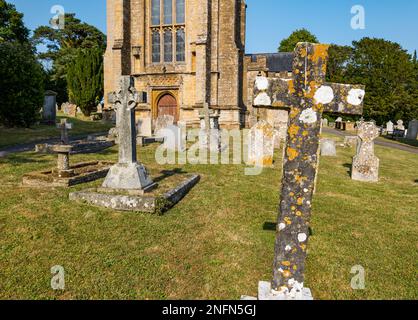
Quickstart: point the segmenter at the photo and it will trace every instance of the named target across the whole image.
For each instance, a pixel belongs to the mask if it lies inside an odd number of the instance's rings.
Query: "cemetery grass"
[[[12,128],[0,127],[0,149],[5,147],[47,139],[55,138],[59,138],[60,133],[56,126],[40,125],[36,125],[30,128]],[[104,132],[109,130],[112,126],[111,124],[103,123],[100,121],[92,121],[84,116],[75,118],[59,113],[57,116],[57,124],[63,118],[67,118],[71,124],[73,122],[73,129],[69,131],[70,137],[75,136],[92,134],[98,132]]]
[[[201,175],[201,182],[175,207],[163,216],[145,214],[123,213],[68,201],[69,190],[63,188],[49,189],[24,188],[19,185],[23,174],[55,165],[55,156],[30,153],[14,154],[0,160],[0,299],[239,299],[242,294],[257,295],[258,280],[271,280],[271,272],[281,173],[281,152],[277,152],[278,159],[274,167],[266,169],[258,176],[244,176],[244,165],[206,166],[157,166],[154,159],[155,144],[142,149],[139,156],[155,177],[163,170],[176,169]],[[377,146],[375,151],[381,160],[381,181],[374,185],[350,180],[349,169],[354,149],[338,148],[338,158],[321,158],[317,193],[314,198],[312,227],[306,271],[306,286],[312,289],[315,299],[418,299],[418,289],[416,285],[418,230],[418,156],[409,153]],[[366,290],[351,290],[351,267],[362,265],[366,272]],[[51,266],[60,265],[65,268],[65,291],[51,290]],[[71,158],[72,163],[93,159],[117,160],[117,147],[95,155],[78,155]],[[100,181],[70,189],[79,190],[100,184]]]

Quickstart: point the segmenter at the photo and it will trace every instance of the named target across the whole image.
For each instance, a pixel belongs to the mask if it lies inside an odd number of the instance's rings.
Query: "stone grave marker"
[[[320,154],[323,156],[335,157],[337,156],[336,145],[335,140],[331,139],[321,139],[320,144]]]
[[[418,132],[418,120],[413,120],[409,122],[409,124],[406,138],[409,139],[413,140],[417,140]]]
[[[358,137],[356,136],[345,136],[344,145],[345,146],[350,148],[355,147],[357,146],[358,142]]]
[[[295,57],[293,63],[293,79],[266,78],[255,85],[255,105],[273,107],[290,107],[288,135],[285,151],[280,209],[275,246],[274,266],[272,283],[266,282],[260,282],[259,289],[259,299],[275,300],[296,299],[313,299],[310,290],[304,287],[305,262],[309,237],[309,230],[316,173],[322,112],[328,112],[346,114],[362,114],[365,91],[363,85],[350,85],[330,83],[325,82],[329,46],[321,44],[299,43],[295,50]]]
[[[164,148],[169,151],[180,152],[182,152],[186,150],[183,131],[181,127],[175,125],[171,125],[161,130],[156,134],[159,136],[164,138]]]
[[[149,117],[145,118],[141,118],[138,120],[137,129],[138,127],[138,132],[137,136],[140,137],[151,137],[152,135],[152,119]]]
[[[254,126],[250,129],[248,143],[248,164],[252,166],[265,167],[272,166],[274,154],[275,142],[278,138],[278,133],[267,121],[261,120]]]
[[[45,92],[43,108],[42,109],[42,123],[50,125],[55,125],[56,121],[56,99],[57,93],[49,90]]]
[[[61,144],[68,145],[69,143],[69,139],[68,130],[72,130],[72,123],[68,123],[67,120],[68,119],[61,119],[60,124],[57,124],[57,128],[61,130]]]
[[[143,190],[153,185],[153,181],[151,180],[145,167],[137,162],[136,130],[135,119],[135,109],[140,100],[140,96],[134,87],[133,78],[129,76],[122,76],[120,82],[120,90],[109,95],[109,102],[114,105],[117,114],[118,122],[119,156],[118,163],[111,168],[103,184],[104,188],[119,190],[130,189]]]
[[[220,127],[219,122],[219,117],[220,119],[219,113],[215,112],[209,108],[209,104],[205,102],[203,109],[199,116],[200,118],[200,132],[199,137],[200,147],[203,149],[207,149],[213,152],[220,152],[222,148],[221,143]]]
[[[386,123],[386,133],[389,134],[393,134],[394,130],[394,125],[392,121],[390,121]]]
[[[358,135],[361,140],[361,142],[358,148],[357,155],[354,157],[352,167],[352,179],[354,180],[368,182],[378,182],[379,178],[379,160],[374,154],[374,141],[379,135],[379,130],[374,122],[364,122],[359,125],[358,131]]]
[[[174,117],[171,115],[161,115],[163,116],[158,116],[155,123],[155,127],[154,132],[156,136],[156,137],[163,138],[158,136],[158,132],[174,124]]]
[[[407,128],[405,128],[403,120],[399,120],[398,119],[397,124],[395,127],[396,130],[404,131]]]
[[[157,188],[157,184],[153,182],[145,167],[137,161],[137,152],[135,114],[135,109],[138,103],[147,97],[143,94],[139,95],[134,86],[134,77],[130,76],[122,76],[120,80],[120,91],[109,94],[109,102],[113,105],[117,115],[117,125],[119,144],[119,159],[117,164],[111,167],[107,176],[101,188],[90,189],[78,192],[74,192],[69,195],[70,200],[86,202],[96,206],[108,208],[121,211],[142,212],[157,213],[161,214],[176,204],[200,181],[200,175],[190,175],[174,188],[166,192],[164,188]]]

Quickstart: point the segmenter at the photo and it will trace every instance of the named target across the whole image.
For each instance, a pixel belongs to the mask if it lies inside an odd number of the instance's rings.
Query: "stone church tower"
[[[199,113],[206,101],[211,108],[220,112],[220,123],[222,128],[238,128],[244,125],[245,104],[243,97],[246,6],[244,0],[107,0],[107,10],[108,42],[105,57],[105,96],[118,88],[118,78],[122,75],[133,75],[136,79],[136,89],[147,92],[148,102],[137,106],[137,119],[150,119],[152,124],[159,115],[169,114],[174,116],[177,121],[185,121],[191,127],[199,127]]]

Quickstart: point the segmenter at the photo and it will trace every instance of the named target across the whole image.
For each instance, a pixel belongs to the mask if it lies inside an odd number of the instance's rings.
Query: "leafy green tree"
[[[58,93],[57,102],[60,103],[68,101],[67,91],[67,68],[76,57],[79,49],[97,48],[103,53],[106,47],[106,36],[94,26],[82,22],[76,18],[74,13],[67,13],[65,16],[65,28],[61,29],[55,29],[50,26],[40,26],[34,32],[33,39],[35,44],[42,44],[48,48],[46,52],[39,54],[39,58],[49,63],[52,67],[49,73],[50,77],[50,88]]]
[[[70,65],[68,69],[67,78],[70,101],[80,107],[84,115],[89,115],[93,112],[103,96],[103,82],[104,78],[103,69],[103,58],[102,51],[96,47],[91,49],[79,49],[76,57]]]
[[[330,50],[330,69],[327,76],[330,81],[354,84],[362,84],[366,85],[366,95],[365,100],[364,115],[366,119],[373,119],[382,124],[390,120],[394,121],[402,118],[403,120],[408,121],[418,116],[418,111],[417,72],[411,57],[399,44],[382,39],[368,38],[364,38],[359,41],[354,41],[351,51],[346,48],[333,46]]]
[[[30,47],[26,45],[15,42],[1,42],[0,48],[0,122],[7,126],[23,126],[28,127],[35,123],[39,117],[39,112],[43,105],[44,91],[44,79],[45,75],[41,65],[36,59]]]
[[[10,42],[29,43],[28,36],[29,38],[29,30],[24,26],[23,19],[23,14],[18,12],[13,4],[10,4],[4,0],[0,0],[0,42]]]
[[[308,31],[308,30],[304,28],[295,31],[287,38],[282,40],[278,49],[279,52],[293,52],[298,42],[303,42],[318,43],[318,41],[317,37]]]

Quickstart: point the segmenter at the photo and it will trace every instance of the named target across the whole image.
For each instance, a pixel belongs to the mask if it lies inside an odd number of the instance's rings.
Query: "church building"
[[[247,127],[258,120],[264,114],[252,108],[252,89],[256,74],[275,75],[289,71],[289,57],[283,58],[280,54],[262,55],[245,55],[246,5],[244,0],[107,0],[107,13],[108,41],[105,56],[105,96],[118,88],[118,80],[121,75],[134,75],[137,90],[147,92],[147,102],[137,106],[137,120],[149,119],[152,126],[159,115],[172,115],[176,122],[181,121],[187,123],[188,127],[198,127],[200,123],[199,116],[206,102],[212,110],[220,112],[220,127],[229,129]],[[283,59],[288,62],[281,63]]]

